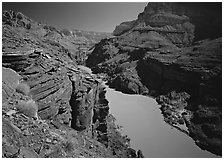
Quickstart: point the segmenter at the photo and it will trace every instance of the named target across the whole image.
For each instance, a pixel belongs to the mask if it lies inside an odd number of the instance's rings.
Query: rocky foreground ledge
[[[50,157],[136,157],[135,151],[129,147],[129,138],[121,136],[116,127],[113,116],[109,114],[109,109],[108,102],[105,98],[106,92],[98,79],[92,75],[71,64],[62,64],[53,57],[49,58],[48,56],[44,55],[40,52],[21,55],[7,54],[3,54],[3,83],[3,146],[3,157],[26,157],[24,158]],[[32,101],[37,107],[37,118],[35,115],[32,103],[27,106],[25,104]],[[16,88],[22,84],[26,84],[27,88]]]
[[[3,157],[12,158],[41,158],[49,157],[53,158],[90,157],[137,157],[136,151],[131,148],[129,144],[130,139],[120,134],[118,129],[114,122],[115,120],[113,116],[109,114],[109,109],[108,102],[105,98],[105,91],[99,78],[78,66],[76,62],[72,60],[71,55],[79,54],[76,46],[72,43],[68,37],[52,27],[35,22],[25,16],[21,13],[17,13],[12,11],[3,11],[3,28],[2,83],[2,153]]]
[[[205,3],[148,3],[143,13],[140,13],[137,20],[125,22],[115,28],[114,34],[116,37],[105,39],[96,45],[94,50],[89,56],[86,62],[87,66],[91,67],[94,73],[104,73],[108,75],[108,85],[122,92],[132,94],[141,94],[155,97],[160,105],[162,113],[166,122],[184,132],[194,139],[196,144],[201,148],[218,155],[222,155],[222,66],[222,42],[220,28],[221,16],[220,7],[215,4],[211,4],[211,6]],[[214,24],[207,24],[207,18],[214,20]],[[186,126],[187,130],[181,130],[182,124]],[[215,31],[210,25],[216,24]]]

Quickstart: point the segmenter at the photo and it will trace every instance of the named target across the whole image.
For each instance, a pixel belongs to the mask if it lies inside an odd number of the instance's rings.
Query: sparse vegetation
[[[16,92],[21,93],[25,95],[28,95],[30,91],[30,88],[27,84],[23,83],[19,83],[16,88]]]
[[[71,141],[68,141],[64,142],[63,146],[64,144],[64,148],[65,152],[70,152],[74,150],[74,146],[75,147],[73,142]]]
[[[29,117],[33,117],[37,118],[38,107],[37,105],[33,100],[25,101],[22,100],[21,102],[20,100],[17,106],[17,108],[19,111],[20,112]]]

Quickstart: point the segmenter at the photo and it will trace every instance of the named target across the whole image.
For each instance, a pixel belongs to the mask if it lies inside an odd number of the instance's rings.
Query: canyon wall
[[[198,2],[194,3],[182,2],[154,2],[152,3],[148,3],[143,12],[139,14],[137,20],[122,23],[116,27],[113,33],[115,35],[120,35],[130,30],[132,30],[139,26],[149,26],[156,29],[160,28],[164,30],[173,31],[177,29],[188,32],[189,42],[193,40],[196,41],[205,39],[210,38],[214,39],[220,37],[222,33],[221,24],[222,20],[221,15],[222,8],[220,3],[210,3],[206,2],[202,3]]]
[[[73,43],[75,41],[82,42],[76,39],[70,39],[55,28],[51,26],[35,22],[22,14],[11,11],[3,11],[3,45],[2,49],[3,83],[3,152],[3,157],[24,157],[29,158],[33,157],[37,158],[42,157],[60,158],[70,157],[129,157],[137,154],[125,143],[126,140],[116,130],[116,126],[110,119],[108,102],[105,98],[105,92],[101,80],[78,65],[76,60],[72,59],[71,55],[79,51],[78,45]]]
[[[119,26],[115,28],[114,34],[116,37],[105,39],[96,45],[94,50],[89,56],[86,62],[87,66],[91,67],[94,73],[104,73],[108,75],[108,82],[109,86],[125,93],[149,95],[156,97],[159,103],[166,122],[178,128],[179,123],[184,119],[189,131],[188,133],[195,141],[198,146],[215,154],[221,155],[221,119],[222,101],[221,97],[222,61],[222,44],[220,26],[221,28],[221,16],[220,3],[212,3],[209,7],[209,3],[148,3],[143,12],[139,14],[138,19],[133,21],[123,23]],[[213,23],[208,24],[207,20],[211,18]],[[215,30],[211,27],[216,24]],[[169,112],[170,116],[165,115]]]

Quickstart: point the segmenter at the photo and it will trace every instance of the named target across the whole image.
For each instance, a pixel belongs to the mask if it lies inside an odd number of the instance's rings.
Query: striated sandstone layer
[[[136,157],[136,153],[129,145],[129,139],[121,135],[118,131],[109,112],[108,102],[105,98],[105,92],[100,80],[94,75],[86,71],[77,65],[77,62],[72,59],[71,54],[78,50],[76,45],[72,45],[74,41],[67,38],[55,28],[51,26],[38,23],[28,18],[21,13],[17,13],[12,11],[3,11],[3,34],[2,61],[3,73],[2,77],[3,99],[2,105],[3,131],[2,153],[3,157],[20,158],[30,158],[49,157],[53,158],[78,157]],[[16,86],[20,83],[25,84],[28,86],[25,92],[17,92]],[[28,114],[36,114],[31,105],[24,105],[29,102],[38,106],[37,117],[34,117]],[[22,109],[18,110],[20,104],[24,104]]]

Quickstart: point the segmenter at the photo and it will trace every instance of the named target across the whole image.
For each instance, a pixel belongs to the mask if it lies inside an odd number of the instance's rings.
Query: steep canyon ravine
[[[190,137],[176,129],[167,124],[164,120],[156,100],[150,97],[139,95],[134,95],[126,94],[114,90],[105,85],[106,89],[106,98],[109,102],[110,112],[116,119],[116,123],[122,127],[122,134],[127,135],[131,139],[130,143],[131,147],[136,150],[141,149],[143,154],[146,158],[216,158],[219,157],[207,151],[201,150],[194,142]],[[87,72],[92,73],[91,69],[87,67],[79,65],[79,67]]]
[[[106,90],[106,97],[109,102],[110,112],[116,119],[116,123],[122,126],[122,134],[128,135],[131,140],[131,147],[136,150],[141,149],[145,157],[150,158],[169,158],[173,157],[186,158],[202,158],[217,157],[217,156],[209,152],[201,150],[198,146],[196,146],[193,140],[185,134],[172,127],[164,122],[163,117],[159,109],[159,106],[156,101],[152,98],[140,95],[134,95],[124,94],[120,92],[114,90],[107,87]]]

